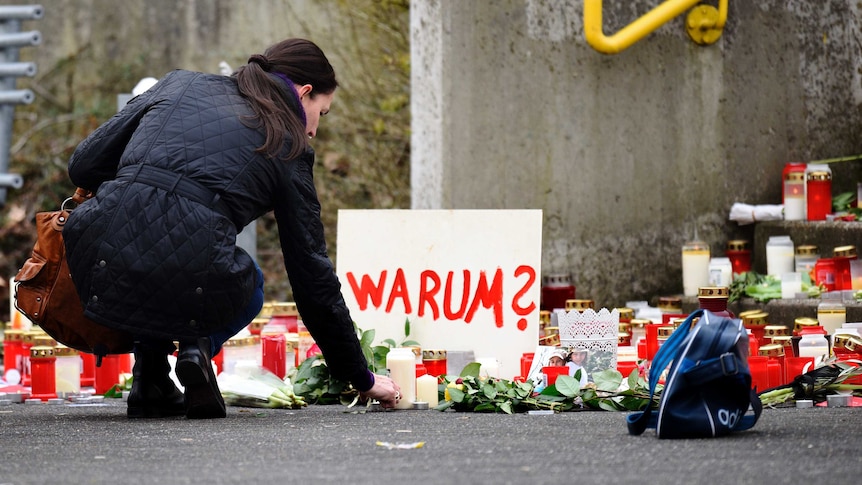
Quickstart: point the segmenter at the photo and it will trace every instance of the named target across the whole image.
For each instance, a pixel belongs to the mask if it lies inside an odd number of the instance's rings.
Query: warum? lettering
[[[497,268],[489,282],[487,271],[481,270],[473,285],[473,271],[466,269],[462,270],[461,287],[456,289],[455,271],[446,272],[444,285],[442,276],[435,270],[427,269],[420,272],[419,293],[416,301],[418,317],[424,317],[429,311],[433,320],[440,320],[441,313],[448,320],[462,320],[466,323],[470,323],[480,308],[493,309],[495,326],[503,328],[503,289],[504,275],[501,268]],[[369,274],[362,274],[357,281],[357,275],[352,272],[346,274],[348,282],[361,311],[366,310],[370,304],[377,309],[382,308],[384,296],[388,294],[384,309],[385,313],[391,313],[396,302],[400,300],[404,313],[409,315],[413,313],[413,304],[403,268],[398,268],[391,282],[387,281],[389,274],[388,270],[382,270],[375,282]],[[513,277],[522,283],[520,289],[516,291],[510,303],[512,311],[521,318],[535,311],[536,303],[532,301],[523,304],[519,302],[530,288],[536,283],[536,269],[526,265],[521,265],[514,270]],[[527,319],[519,318],[517,328],[523,331],[527,329]],[[455,300],[460,301],[458,308],[452,308]],[[442,304],[438,301],[442,290]]]

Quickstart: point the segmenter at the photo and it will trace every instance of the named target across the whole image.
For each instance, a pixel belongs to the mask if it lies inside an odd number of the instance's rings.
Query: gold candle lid
[[[260,341],[260,337],[256,335],[240,337],[232,337],[222,345],[228,347],[240,347],[257,345]]]
[[[801,245],[797,247],[795,251],[796,255],[805,256],[813,256],[817,255],[818,251],[818,247],[815,245]]]
[[[255,318],[249,323],[248,327],[251,331],[255,331],[260,332],[266,325],[271,319],[265,318]]]
[[[545,335],[547,336],[554,335],[558,335],[559,333],[559,327],[553,326],[547,326],[545,329]]]
[[[725,286],[714,286],[712,287],[702,287],[698,288],[698,298],[710,298],[725,299],[729,297],[729,288]]]
[[[682,308],[682,300],[680,297],[670,296],[664,296],[659,298],[658,308],[663,312],[672,313],[677,313],[681,312]]]
[[[73,356],[79,356],[80,352],[76,349],[60,344],[57,344],[54,348],[54,355],[58,357]]]
[[[785,336],[789,334],[787,327],[783,325],[766,325],[764,328],[764,336],[766,337],[781,336]]]
[[[54,348],[50,346],[35,346],[30,349],[30,359],[41,358],[54,357]]]
[[[23,343],[29,343],[34,344],[36,337],[39,337],[45,335],[44,331],[40,330],[27,330],[23,332]]]
[[[551,321],[551,311],[545,310],[541,310],[539,313],[540,320],[540,324],[544,323],[548,325]]]
[[[748,240],[729,240],[726,244],[726,249],[729,251],[742,251],[750,249],[750,244]]]
[[[560,346],[560,338],[558,334],[553,334],[540,338],[540,345],[547,346]]]
[[[687,317],[680,317],[676,318],[671,318],[670,322],[673,328],[675,329],[679,327],[686,321]],[[693,321],[692,324],[694,323]]]
[[[780,357],[785,355],[783,346],[776,344],[768,344],[760,347],[757,353],[761,356],[774,357]]]
[[[630,333],[632,328],[632,326],[630,322],[619,322],[618,326],[618,330],[619,332],[623,332]]]
[[[408,348],[413,352],[415,358],[420,359],[421,361],[423,354],[421,347],[422,346],[416,345],[405,346]]]
[[[789,335],[779,335],[781,336],[776,336],[768,337],[771,343],[780,345],[783,347],[792,347],[792,337]]]
[[[844,257],[855,258],[857,257],[856,246],[854,245],[844,245],[846,246],[841,246],[833,248],[833,255],[836,257]]]
[[[810,181],[812,180],[817,181],[822,181],[831,180],[831,173],[824,171],[813,171],[808,173],[807,179]]]
[[[667,326],[662,326],[658,327],[657,331],[657,335],[659,339],[665,339],[669,338],[675,329],[675,327],[670,325],[665,325]]]
[[[447,360],[447,351],[440,349],[427,349],[422,351],[422,360],[434,361]]]
[[[24,331],[19,329],[9,329],[5,330],[4,339],[6,341],[14,342],[12,341],[18,342],[23,341]]]
[[[261,310],[258,315],[259,318],[270,318],[273,313],[273,305],[277,302],[264,302],[262,306]]]
[[[767,319],[768,313],[764,312],[760,312],[742,316],[743,325],[746,327],[759,327],[768,325]]]
[[[762,314],[766,313],[768,316],[768,313],[767,313],[761,309],[754,309],[750,310],[747,310],[739,312],[738,317],[741,319],[745,317],[745,316],[757,314]]]
[[[43,346],[54,347],[57,343],[55,339],[46,334],[41,334],[33,337],[33,346]]]
[[[819,324],[818,320],[814,318],[806,317],[799,317],[794,320],[794,330],[797,332],[804,328],[818,326]]]
[[[805,176],[804,172],[795,171],[791,171],[786,173],[784,179],[786,181],[797,181],[801,182],[805,180]]]
[[[844,347],[847,351],[852,352],[858,353],[862,352],[862,337],[854,335],[849,335],[847,339],[843,343]]]
[[[273,302],[271,306],[272,310],[271,315],[286,316],[298,316],[299,314],[297,307],[295,302]]]
[[[649,324],[653,322],[649,319],[640,319],[636,318],[631,320],[630,324],[633,329],[636,328],[642,328]]]
[[[625,332],[619,332],[618,335],[618,344],[624,344],[630,342],[631,336],[629,333]]]
[[[630,321],[634,318],[635,314],[634,309],[627,307],[616,308],[619,313],[619,317],[620,321]]]
[[[565,309],[571,311],[569,310],[573,310],[582,311],[588,309],[594,309],[595,305],[594,300],[588,299],[567,299],[565,302]]]

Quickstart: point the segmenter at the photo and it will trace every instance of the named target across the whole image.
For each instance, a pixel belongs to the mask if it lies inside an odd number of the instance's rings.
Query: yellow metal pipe
[[[609,54],[617,54],[660,27],[665,23],[688,10],[703,0],[667,0],[614,34],[609,37],[604,35],[603,29],[602,6],[603,0],[584,0],[584,27],[586,40],[593,48],[602,53]],[[724,25],[727,12],[727,0],[720,0],[720,15],[723,7],[723,15],[719,16],[720,27]]]
[[[718,21],[715,26],[715,28],[721,30],[725,26],[728,10],[728,0],[719,0],[719,17]]]

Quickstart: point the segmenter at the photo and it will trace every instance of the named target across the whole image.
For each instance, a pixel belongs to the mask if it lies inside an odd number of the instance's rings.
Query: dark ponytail
[[[289,160],[295,158],[308,150],[309,146],[305,123],[305,114],[298,95],[293,85],[312,85],[312,90],[309,94],[312,98],[318,94],[332,94],[338,85],[333,68],[320,48],[310,41],[302,39],[288,39],[269,47],[262,55],[256,53],[250,57],[247,64],[239,68],[235,74],[240,94],[249,99],[254,115],[251,119],[253,126],[262,128],[266,135],[265,143],[256,150],[270,158],[277,158],[287,142],[290,146],[285,158]]]

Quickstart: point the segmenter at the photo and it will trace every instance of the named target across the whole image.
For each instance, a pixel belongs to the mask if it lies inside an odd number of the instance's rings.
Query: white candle
[[[683,291],[685,296],[697,296],[699,287],[709,286],[709,272],[710,252],[708,247],[695,244],[696,243],[690,243],[683,248],[682,255]]]
[[[388,353],[386,358],[387,368],[389,369],[390,377],[400,388],[400,399],[396,403],[395,409],[412,409],[413,403],[416,399],[416,383],[415,356],[412,350],[408,348],[393,348]]]
[[[793,273],[786,273],[781,275],[781,285],[782,299],[791,299],[795,298],[797,293],[802,292],[802,284],[801,273],[795,272]]]
[[[438,382],[437,377],[427,374],[416,378],[417,401],[423,402],[427,402],[430,410],[438,405]]]
[[[779,276],[785,273],[792,273],[795,269],[795,263],[794,259],[795,255],[794,246],[792,241],[789,236],[771,236],[766,245],[767,275]]]
[[[499,363],[496,359],[492,358],[483,358],[477,360],[480,364],[479,378],[486,378],[491,377],[496,378],[500,378],[500,374]]]
[[[806,202],[804,197],[797,197],[785,197],[784,206],[784,219],[789,221],[792,220],[805,220]]]
[[[836,331],[846,323],[846,310],[843,308],[833,308],[831,309],[818,309],[817,318],[821,326],[826,330],[828,335],[834,335]]]

